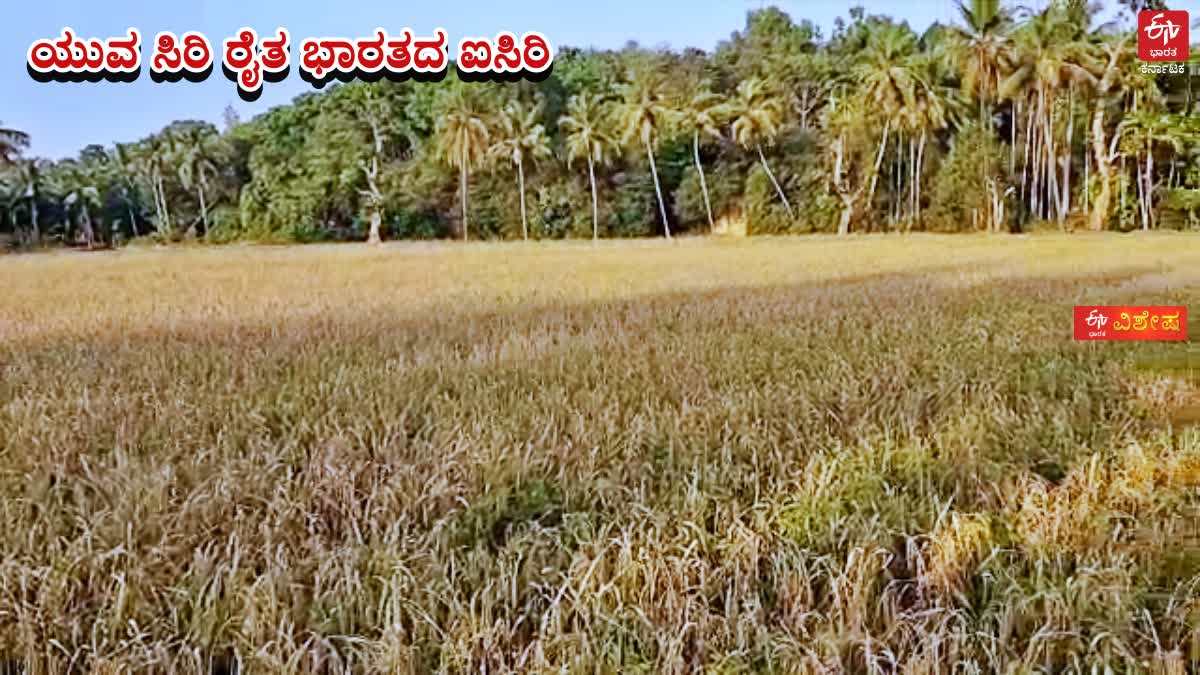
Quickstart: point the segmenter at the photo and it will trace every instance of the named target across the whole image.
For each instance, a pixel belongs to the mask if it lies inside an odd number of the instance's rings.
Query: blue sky
[[[797,19],[810,18],[828,34],[837,16],[847,16],[850,5],[862,5],[871,13],[885,13],[906,19],[918,30],[953,17],[952,0],[778,0],[603,0],[599,2],[446,0],[442,2],[267,0],[146,0],[130,2],[83,0],[13,0],[0,31],[0,122],[31,133],[33,154],[56,158],[73,155],[86,144],[136,140],[176,119],[199,118],[219,123],[226,105],[232,105],[244,120],[312,88],[299,77],[294,67],[289,77],[280,83],[265,83],[262,98],[251,104],[238,99],[235,85],[217,71],[205,82],[152,83],[145,68],[136,83],[37,83],[26,74],[25,53],[32,40],[58,35],[63,26],[71,26],[81,35],[91,37],[120,36],[130,26],[142,30],[144,59],[150,58],[148,45],[159,30],[204,32],[215,48],[243,24],[256,28],[261,36],[281,25],[292,32],[294,64],[297,44],[306,36],[362,36],[379,25],[393,32],[406,25],[422,36],[439,26],[449,31],[452,57],[458,39],[467,35],[492,35],[501,30],[543,32],[553,45],[620,47],[631,39],[648,46],[697,47],[708,50],[744,24],[746,11],[774,3]],[[1172,5],[1200,15],[1200,0],[1186,0]]]

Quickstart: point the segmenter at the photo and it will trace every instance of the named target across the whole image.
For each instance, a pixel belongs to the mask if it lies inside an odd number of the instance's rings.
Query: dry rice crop
[[[1171,416],[1195,396],[1196,347],[1186,344],[1082,344],[1070,340],[1072,304],[1200,304],[1200,237],[1115,236],[877,237],[664,242],[207,248],[0,257],[0,671],[39,673],[774,672],[1182,672],[1200,667],[1200,434]],[[1181,365],[1167,371],[1142,366],[1158,359]]]

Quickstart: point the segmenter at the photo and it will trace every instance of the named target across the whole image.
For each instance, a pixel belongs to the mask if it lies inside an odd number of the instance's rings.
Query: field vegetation
[[[1200,667],[1200,434],[1184,412],[1196,407],[1200,356],[1193,343],[1077,343],[1070,340],[1073,303],[1200,304],[1200,239],[1165,234],[1018,237],[925,235],[567,243],[127,249],[100,253],[63,252],[0,258],[0,663],[10,673],[309,673],[530,672],[1182,673]]]

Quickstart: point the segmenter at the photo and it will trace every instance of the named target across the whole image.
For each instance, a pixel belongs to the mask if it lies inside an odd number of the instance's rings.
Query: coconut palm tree
[[[1059,7],[1053,6],[1031,17],[1015,34],[1016,47],[1014,69],[1002,82],[1000,95],[1012,97],[1016,91],[1031,91],[1031,113],[1037,127],[1030,129],[1034,157],[1039,159],[1033,166],[1031,193],[1031,203],[1040,204],[1043,216],[1050,216],[1052,206],[1061,227],[1069,208],[1071,147],[1074,134],[1074,91],[1096,85],[1096,79],[1086,66],[1090,59],[1087,46],[1075,40],[1076,26]],[[1066,135],[1063,146],[1059,146],[1054,127],[1056,105],[1064,89],[1069,92]],[[1054,167],[1063,164],[1062,183]],[[1065,157],[1059,155],[1059,150],[1065,150]]]
[[[1119,125],[1110,138],[1107,132],[1106,116],[1111,108],[1120,108],[1124,96],[1120,85],[1123,74],[1134,57],[1135,51],[1127,37],[1106,40],[1100,47],[1099,76],[1091,90],[1092,103],[1093,107],[1090,132],[1098,189],[1089,214],[1089,229],[1096,231],[1102,230],[1111,209],[1115,161],[1120,151],[1119,143],[1122,130]]]
[[[40,240],[41,235],[38,202],[41,195],[42,177],[45,162],[32,159],[18,159],[12,174],[14,193],[17,201],[23,201],[27,204],[30,220],[30,242],[36,245]]]
[[[551,156],[548,138],[544,126],[537,121],[543,112],[540,105],[530,107],[523,104],[518,100],[513,100],[503,109],[498,117],[494,136],[495,140],[489,151],[489,156],[502,161],[511,161],[517,170],[521,212],[522,232],[524,240],[529,239],[526,208],[524,163],[526,159],[535,160]]]
[[[794,213],[785,192],[767,163],[762,145],[772,146],[781,132],[784,120],[784,106],[782,100],[771,91],[764,80],[757,78],[742,81],[737,88],[738,99],[734,103],[736,115],[731,128],[733,139],[744,148],[756,150],[762,166],[773,184],[790,217],[794,217]]]
[[[946,79],[940,71],[940,60],[927,55],[915,55],[908,65],[914,70],[919,84],[912,92],[913,105],[903,110],[900,117],[901,126],[910,135],[909,164],[913,173],[909,192],[910,208],[914,221],[919,223],[921,215],[921,199],[925,152],[929,138],[948,127],[952,120],[958,117],[961,107],[961,99],[956,90],[941,84]]]
[[[622,132],[622,140],[628,147],[639,142],[644,149],[649,161],[666,238],[671,240],[671,231],[653,152],[662,135],[672,125],[674,113],[665,100],[663,80],[658,73],[646,70],[622,88],[624,96],[617,109],[617,115]]]
[[[449,165],[459,170],[463,236],[465,242],[468,238],[468,178],[470,171],[479,165],[485,158],[490,134],[484,115],[475,99],[459,89],[448,99],[436,124],[437,144],[437,155]]]
[[[149,185],[154,196],[156,213],[155,226],[160,236],[165,237],[169,235],[172,229],[169,208],[166,197],[164,182],[164,175],[171,162],[174,150],[173,142],[163,134],[156,134],[146,139],[137,145],[133,159],[134,163]]]
[[[584,92],[570,98],[567,107],[567,115],[560,121],[566,133],[566,147],[568,164],[581,157],[587,160],[592,197],[593,227],[593,239],[598,241],[598,198],[594,166],[607,164],[618,145],[616,139],[611,136],[604,104],[598,96]]]
[[[66,160],[55,165],[53,171],[49,176],[52,182],[51,189],[59,198],[63,208],[64,222],[64,236],[69,236],[77,224],[88,248],[93,248],[96,240],[91,211],[101,206],[100,194],[96,184],[96,178],[86,164],[75,160]]]
[[[715,226],[708,188],[700,156],[701,140],[714,139],[718,141],[722,140],[721,129],[724,110],[722,97],[708,89],[704,88],[694,94],[690,100],[685,103],[680,112],[684,127],[692,132],[693,157],[700,183],[710,228]]]
[[[193,125],[179,131],[174,138],[176,151],[175,160],[178,165],[177,171],[181,183],[185,189],[195,189],[197,192],[205,238],[210,232],[208,216],[207,192],[209,184],[209,176],[217,173],[215,144],[218,137],[215,129],[207,125]]]
[[[965,94],[978,99],[980,119],[986,129],[992,127],[987,121],[991,104],[997,100],[1003,79],[1009,68],[1012,57],[1012,46],[1008,34],[1012,26],[1010,16],[1003,7],[1001,0],[960,0],[956,6],[965,26],[955,29],[951,50],[960,68],[962,88]]]
[[[917,50],[917,37],[907,26],[888,23],[871,26],[865,46],[852,72],[855,80],[859,83],[859,93],[864,99],[865,109],[872,110],[884,121],[884,130],[880,140],[880,154],[886,151],[889,134],[894,133],[896,152],[896,198],[891,217],[898,218],[901,204],[899,197],[905,132],[909,133],[910,149],[915,150],[913,116],[918,110],[918,97],[931,86],[925,79],[920,55]],[[867,199],[873,199],[878,173],[872,176],[871,186]]]
[[[135,205],[141,206],[133,199],[136,171],[134,161],[134,151],[132,146],[128,144],[116,143],[108,153],[108,165],[118,186],[130,220],[130,227],[134,237],[139,237],[136,215],[134,209]]]
[[[29,147],[30,138],[26,133],[12,128],[4,127],[0,122],[0,166],[9,165],[13,164],[24,150]]]

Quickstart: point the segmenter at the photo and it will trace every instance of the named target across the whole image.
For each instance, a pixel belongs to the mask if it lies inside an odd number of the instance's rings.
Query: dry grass
[[[0,258],[0,431],[0,667],[33,673],[629,672],[1032,672],[1180,672],[1200,666],[1199,432],[1168,424],[1181,379],[1132,367],[1149,356],[1195,363],[1195,348],[1182,344],[1076,344],[1070,340],[1070,306],[1077,303],[1200,304],[1200,238],[1160,236],[822,238],[584,244],[191,249]]]

